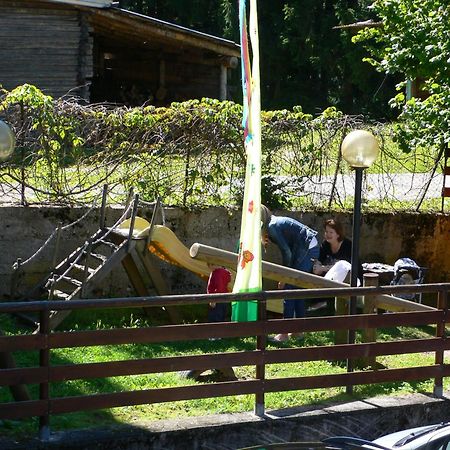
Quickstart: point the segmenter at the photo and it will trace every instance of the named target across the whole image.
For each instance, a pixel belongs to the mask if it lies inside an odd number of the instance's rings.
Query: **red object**
[[[231,273],[227,269],[223,268],[215,268],[211,273],[208,281],[207,288],[207,294],[218,293],[225,293],[229,292],[228,285],[231,281]]]

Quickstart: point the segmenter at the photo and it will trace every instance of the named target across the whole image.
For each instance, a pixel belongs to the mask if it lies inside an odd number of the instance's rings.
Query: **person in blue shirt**
[[[261,205],[262,239],[264,247],[270,242],[275,243],[280,249],[282,257],[282,264],[288,267],[306,272],[311,273],[313,268],[313,261],[319,258],[319,244],[317,238],[318,232],[292,218],[288,217],[275,216],[266,206]],[[300,318],[305,316],[305,304],[303,299],[296,299],[292,300],[284,300],[283,314],[284,318]],[[278,334],[273,339],[280,342],[288,340],[290,335],[285,334]],[[298,289],[298,287],[280,282],[277,287],[280,289]]]

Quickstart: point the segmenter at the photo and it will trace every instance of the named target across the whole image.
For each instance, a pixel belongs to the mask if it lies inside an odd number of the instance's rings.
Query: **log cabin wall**
[[[78,95],[89,100],[89,90],[87,84],[93,75],[92,52],[92,39],[86,13],[70,7],[35,1],[18,1],[0,0],[0,37],[2,44],[0,48],[0,84],[9,91],[19,85],[27,83],[35,85],[45,93],[55,97],[59,97],[67,94]]]
[[[0,36],[3,45],[0,49],[0,85],[9,90],[25,83],[34,84],[45,93],[56,98],[67,94],[76,95],[90,102],[108,102],[130,106],[139,106],[145,103],[164,107],[172,102],[205,97],[227,99],[227,69],[236,67],[240,48],[233,42],[111,6],[103,8],[83,6],[86,2],[73,0],[53,2],[44,0],[0,0]]]

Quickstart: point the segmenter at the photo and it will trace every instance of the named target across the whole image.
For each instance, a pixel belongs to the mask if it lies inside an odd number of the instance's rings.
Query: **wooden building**
[[[205,97],[228,99],[228,77],[230,69],[236,68],[239,56],[239,46],[234,42],[121,9],[109,0],[0,0],[0,85],[8,90],[25,83],[33,84],[46,93],[55,97],[67,95],[77,95],[90,102],[111,102],[133,106],[145,103],[163,105],[176,101]]]

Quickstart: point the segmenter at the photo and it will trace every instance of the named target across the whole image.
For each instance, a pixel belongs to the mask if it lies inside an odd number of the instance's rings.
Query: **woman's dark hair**
[[[339,237],[338,238],[339,243],[345,239],[345,235],[343,227],[341,223],[335,219],[327,219],[324,223],[324,230],[327,226],[335,230]]]
[[[265,205],[261,205],[261,227],[263,230],[267,230],[272,214],[272,213]]]

